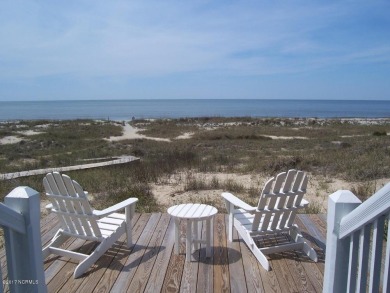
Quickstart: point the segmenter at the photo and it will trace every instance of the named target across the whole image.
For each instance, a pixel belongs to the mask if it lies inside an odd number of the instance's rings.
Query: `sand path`
[[[150,137],[142,134],[137,133],[143,130],[143,129],[136,128],[126,123],[126,124],[123,128],[123,134],[120,136],[112,136],[107,140],[112,141],[117,141],[131,139],[146,139],[158,141],[164,141],[169,142],[172,140],[165,138]]]
[[[24,137],[16,136],[6,136],[0,139],[0,145],[3,144],[13,144],[18,143],[23,140],[27,138]],[[32,130],[25,130],[27,131],[22,131],[16,132],[25,136],[29,136],[36,135],[41,133],[43,132],[39,132]]]

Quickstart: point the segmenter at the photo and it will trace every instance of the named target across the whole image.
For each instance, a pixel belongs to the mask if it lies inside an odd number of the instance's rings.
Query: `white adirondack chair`
[[[230,193],[222,193],[222,196],[225,200],[226,206],[229,213],[229,241],[233,241],[233,225],[253,253],[263,267],[268,271],[271,269],[266,255],[289,250],[303,250],[313,261],[317,262],[317,253],[305,241],[298,227],[294,223],[296,211],[308,205],[307,201],[303,199],[303,195],[305,194],[308,180],[307,176],[303,171],[289,170],[287,174],[286,172],[281,173],[267,181],[260,195],[257,208],[249,205]],[[290,242],[274,246],[259,248],[255,242],[256,237],[268,235],[272,237],[283,232],[288,233],[290,237]]]
[[[51,202],[46,208],[57,215],[61,224],[61,228],[57,232],[51,241],[43,250],[43,257],[45,258],[51,254],[55,254],[76,259],[80,261],[74,272],[74,278],[78,278],[110,248],[118,239],[123,233],[127,232],[127,247],[129,248],[132,244],[132,229],[131,220],[135,211],[135,203],[139,200],[136,198],[130,198],[101,211],[92,209],[87,198],[87,194],[76,181],[72,180],[69,176],[55,172],[46,175],[43,182],[46,193]],[[90,255],[80,253],[59,248],[69,237],[73,237],[100,242],[100,243]],[[125,209],[125,214],[116,213],[116,211]]]

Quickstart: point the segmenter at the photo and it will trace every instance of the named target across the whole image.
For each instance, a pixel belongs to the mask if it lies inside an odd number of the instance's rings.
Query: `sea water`
[[[305,118],[309,117],[324,118],[390,118],[390,101],[346,100],[267,100],[215,99],[205,100],[186,99],[178,100],[156,99],[154,100],[90,100],[36,101],[0,102],[0,120],[26,120],[47,119],[51,120],[78,119],[99,119],[124,120],[150,118],[210,117],[300,117]]]

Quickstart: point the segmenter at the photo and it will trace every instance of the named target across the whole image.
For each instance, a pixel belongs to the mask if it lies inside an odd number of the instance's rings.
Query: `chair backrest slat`
[[[279,228],[288,227],[290,226],[285,223],[290,223],[289,220],[290,219],[294,220],[295,216],[295,211],[293,210],[288,210],[289,209],[296,207],[294,204],[298,195],[299,188],[301,184],[304,173],[303,171],[290,170],[289,173],[294,174],[293,180],[289,186],[289,188],[285,188],[284,191],[288,196],[288,199],[284,206],[287,210],[289,211],[285,211],[281,219],[279,224]],[[292,226],[292,221],[291,224]]]
[[[269,179],[266,183],[260,196],[257,211],[252,226],[253,231],[261,231],[281,229],[287,228],[291,226],[295,220],[296,210],[300,207],[303,196],[306,191],[308,181],[308,177],[304,172],[291,169],[287,172],[279,173],[276,177]]]
[[[305,176],[305,172],[301,171],[298,171],[297,174],[296,179],[293,186],[292,190],[296,192],[297,191],[300,189],[302,182],[303,177]]]
[[[97,224],[95,217],[93,215],[93,210],[90,205],[86,195],[83,189],[77,182],[73,180],[73,184],[77,193],[79,197],[83,197],[85,199],[81,201],[81,203],[85,215],[90,215],[88,222],[88,225],[85,226],[86,229],[89,229],[91,227],[93,232],[96,237],[100,237],[102,236],[100,230],[100,229]]]
[[[60,211],[63,212],[63,219],[65,221],[61,224],[64,224],[63,229],[71,233],[76,234],[76,229],[74,225],[73,221],[69,213],[68,207],[66,201],[60,198],[52,198],[50,197],[50,193],[46,193],[48,197],[52,202],[54,209],[56,205]],[[61,191],[62,187],[58,185],[56,174],[57,172],[52,172],[54,173],[49,173],[46,177],[49,184],[51,190],[53,194],[67,196],[67,194],[61,194]]]
[[[308,176],[305,174],[303,174],[303,178],[301,179],[301,183],[298,190],[297,189],[298,194],[297,198],[295,202],[295,206],[299,206],[300,205],[303,198],[303,196],[306,192],[308,181]]]
[[[280,199],[280,192],[284,182],[285,182],[286,174],[284,171],[283,173],[279,173],[276,177],[272,191],[272,196],[269,197],[268,205],[267,206],[268,210],[274,210],[277,206],[278,202]],[[267,213],[264,218],[263,222],[263,226],[261,230],[264,231],[268,229],[270,221],[271,223],[271,228],[276,225],[278,221],[280,214],[281,213],[277,212],[272,214],[271,213]]]
[[[51,183],[50,185],[50,182],[53,182],[51,179],[49,183],[49,179],[52,175],[52,174],[48,174],[45,178],[43,180],[44,187],[47,195],[48,195],[49,199],[51,202],[53,206],[54,210],[61,210],[61,209],[58,202],[56,198],[50,197],[49,194],[58,195],[58,190],[57,192],[53,191],[53,187]],[[66,227],[67,225],[65,220],[65,216],[58,214],[59,220],[60,222],[62,227]],[[51,175],[51,176],[48,176],[49,175]]]
[[[301,171],[299,171],[303,173],[301,178],[300,176],[300,179],[299,186],[297,191],[295,191],[296,193],[296,199],[294,203],[294,207],[299,207],[301,204],[303,197],[306,192],[308,181],[308,175]],[[289,226],[293,225],[293,221],[294,222],[297,210],[296,209],[292,211],[290,216],[287,222],[286,226]]]
[[[69,184],[69,182],[71,183],[71,179],[66,175],[62,175],[58,172],[54,172],[53,175],[54,179],[56,183],[60,194],[62,195],[64,204],[71,219],[72,219],[70,225],[73,225],[75,230],[77,230],[78,235],[85,235],[85,234],[79,219],[76,215],[77,214],[78,214],[74,207],[74,206],[72,198],[72,193],[74,193],[74,189],[72,185],[73,184]],[[68,184],[67,184],[64,182],[68,182]]]
[[[294,181],[296,173],[297,173],[296,170],[289,170],[287,174],[283,188],[282,194],[280,195],[277,207],[279,209],[283,208],[285,205],[285,204],[287,197],[289,197],[290,194],[289,193],[291,189],[292,184]]]
[[[273,177],[266,182],[260,195],[259,201],[258,204],[258,209],[260,210],[264,209],[267,204],[267,196],[271,194],[272,186],[275,178]]]
[[[72,234],[93,237],[101,237],[101,233],[96,221],[95,215],[93,217],[93,210],[90,205],[84,191],[78,183],[66,175],[62,175],[57,172],[53,172],[46,175],[43,181],[47,196],[51,201],[53,205],[53,212],[59,211],[58,215],[64,230]]]
[[[275,178],[273,177],[267,181],[260,197],[258,208],[258,210],[263,210],[269,206],[269,201],[273,198]],[[255,219],[252,225],[252,230],[255,231],[259,229],[259,227],[261,231],[263,231],[267,230],[272,215],[269,213],[263,215],[259,213],[255,215]]]
[[[90,225],[84,216],[80,216],[85,214],[83,207],[82,202],[86,201],[86,205],[91,209],[88,201],[84,191],[80,186],[82,192],[79,197],[79,195],[74,186],[79,184],[77,182],[72,180],[69,176],[63,174],[62,177],[65,186],[69,195],[72,199],[72,204],[74,208],[75,211],[79,216],[75,221],[79,222],[81,224],[82,230],[79,235],[93,236],[93,234],[90,228]]]
[[[283,187],[283,192],[286,193],[290,192],[292,189],[293,182],[295,185],[295,180],[297,172],[297,171],[292,169],[288,171],[284,186]]]

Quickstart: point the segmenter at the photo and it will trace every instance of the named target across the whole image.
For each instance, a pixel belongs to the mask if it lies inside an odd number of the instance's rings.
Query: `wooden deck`
[[[304,233],[304,237],[313,245],[319,256],[319,263],[314,263],[307,257],[300,252],[288,252],[270,255],[272,271],[267,272],[262,268],[243,242],[237,240],[231,243],[227,240],[227,214],[217,214],[214,220],[213,249],[212,258],[205,258],[205,249],[202,247],[194,253],[195,261],[185,262],[184,244],[180,245],[182,254],[174,255],[174,224],[169,215],[165,213],[154,213],[152,214],[137,214],[133,221],[133,238],[135,245],[130,249],[125,249],[124,236],[79,279],[74,279],[72,275],[75,267],[75,262],[69,259],[51,255],[44,261],[46,283],[49,292],[203,292],[322,292],[322,288],[324,269],[324,257],[326,226],[325,216],[301,214],[297,216],[296,222]],[[42,245],[46,244],[53,236],[59,227],[56,219],[52,214],[41,220]],[[86,254],[93,249],[95,243],[78,240],[69,240],[65,245],[72,249],[77,249]],[[3,277],[6,277],[4,250],[0,255],[3,268]],[[9,289],[5,286],[5,293]],[[270,241],[279,241],[278,238]]]

